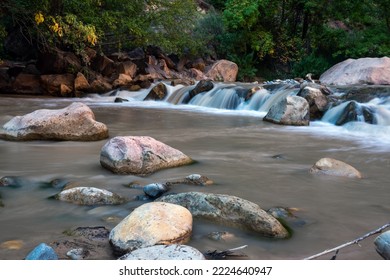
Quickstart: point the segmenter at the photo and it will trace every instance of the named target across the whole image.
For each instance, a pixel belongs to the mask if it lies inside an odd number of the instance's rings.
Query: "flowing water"
[[[79,206],[46,198],[56,193],[53,189],[39,189],[40,182],[47,182],[55,178],[66,178],[70,180],[84,182],[89,186],[101,187],[128,197],[134,197],[142,191],[123,186],[133,181],[148,183],[199,173],[212,179],[216,184],[207,187],[189,186],[177,186],[171,192],[198,191],[234,195],[255,202],[265,209],[277,206],[297,208],[295,214],[305,222],[292,225],[293,236],[285,240],[274,240],[262,237],[250,232],[218,225],[202,220],[194,220],[193,234],[189,244],[204,252],[211,250],[223,250],[245,245],[249,245],[242,251],[250,259],[301,259],[352,240],[390,221],[390,189],[389,185],[390,151],[390,114],[388,99],[373,100],[369,106],[374,106],[380,122],[376,125],[352,121],[341,127],[331,124],[335,111],[321,121],[311,123],[309,127],[288,127],[263,122],[262,118],[273,103],[283,97],[297,93],[296,88],[290,86],[278,87],[276,94],[260,88],[248,102],[239,94],[250,85],[220,85],[212,91],[198,95],[187,104],[181,104],[192,87],[170,87],[167,102],[141,101],[149,91],[133,92],[119,91],[114,94],[94,95],[81,99],[69,99],[4,96],[0,98],[0,125],[4,124],[13,117],[44,108],[62,108],[74,101],[85,102],[94,112],[97,120],[103,122],[109,127],[110,137],[122,135],[147,135],[180,150],[194,159],[196,164],[164,170],[143,178],[129,175],[115,175],[101,167],[99,161],[100,150],[107,140],[92,142],[53,142],[49,141],[11,142],[0,140],[0,176],[23,176],[26,181],[23,187],[15,189],[1,188],[0,193],[5,206],[0,209],[0,259],[22,259],[37,245],[42,242],[49,243],[63,237],[64,230],[80,226],[105,226],[112,229],[116,224],[106,217],[124,217],[143,202],[135,201],[119,206],[103,206],[97,207]],[[331,157],[347,162],[362,172],[364,179],[315,176],[308,172],[311,166],[322,157]],[[361,242],[361,247],[354,245],[340,251],[338,259],[380,259],[373,244],[374,236]],[[227,241],[212,241],[205,236],[212,231],[227,231],[233,234],[233,238]],[[22,240],[22,247],[16,250],[3,245],[9,240]],[[126,98],[131,102],[113,103],[116,97]],[[333,255],[326,255],[323,259],[328,259]]]

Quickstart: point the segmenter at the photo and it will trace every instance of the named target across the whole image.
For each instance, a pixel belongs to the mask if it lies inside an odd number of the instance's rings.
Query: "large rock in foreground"
[[[157,245],[181,244],[186,242],[189,238],[192,232],[192,215],[187,209],[181,206],[163,202],[151,202],[143,205],[137,208],[132,212],[111,231],[109,237],[110,243],[117,253],[126,253],[141,248]]]
[[[148,136],[119,136],[111,139],[101,148],[100,161],[101,165],[106,168],[115,173],[122,174],[131,174],[143,176],[150,174],[161,169],[180,166],[188,164],[192,162],[192,159],[184,154],[180,151],[173,148]]]
[[[362,176],[360,172],[356,169],[350,165],[344,162],[335,159],[329,158],[322,158],[313,165],[310,170],[310,173],[317,174],[322,174],[336,176],[355,178],[362,178]]]
[[[127,254],[121,257],[120,260],[205,260],[204,256],[201,252],[194,248],[186,245],[172,244],[174,245],[158,245],[145,248],[138,249]]]
[[[352,59],[348,59],[335,65],[329,69],[321,75],[320,80],[324,84],[341,86],[344,85],[367,84],[384,85],[390,85],[390,57],[383,57],[381,58],[368,58]]]
[[[4,125],[3,128],[5,133],[1,135],[3,139],[10,140],[22,141],[33,140],[59,140],[82,141],[94,141],[108,138],[108,129],[106,125],[95,120],[94,114],[88,106],[82,103],[76,102],[65,108],[53,110],[51,109],[41,109],[22,116],[16,116]]]
[[[191,212],[193,216],[211,220],[217,223],[251,230],[267,237],[281,238],[285,238],[289,236],[289,234],[285,228],[281,225],[279,221],[262,209],[256,204],[238,197],[220,194],[216,194],[195,192],[167,195],[157,199],[160,201],[177,204],[185,207]]]
[[[272,106],[265,117],[264,116],[264,121],[272,122],[273,123],[284,125],[305,126],[309,125],[310,119],[310,110],[308,101],[305,98],[297,96],[289,96]]]

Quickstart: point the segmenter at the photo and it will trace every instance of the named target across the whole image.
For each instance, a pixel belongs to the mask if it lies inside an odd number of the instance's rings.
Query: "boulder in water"
[[[100,156],[100,161],[101,165],[115,173],[122,174],[131,174],[144,176],[161,169],[180,166],[192,163],[192,159],[184,154],[180,151],[173,148],[148,136],[119,136],[111,139],[103,146]]]
[[[25,141],[30,140],[58,140],[81,141],[94,141],[108,138],[108,129],[106,125],[95,120],[94,114],[88,106],[79,102],[75,102],[65,108],[56,110],[46,109],[37,110],[24,116],[17,116],[12,119],[3,126],[4,132],[1,136],[7,140]]]
[[[194,89],[190,90],[189,93],[189,97],[192,98],[198,94],[200,93],[209,91],[214,88],[214,85],[212,81],[210,80],[202,80],[198,82]]]
[[[328,100],[326,96],[322,93],[320,89],[315,88],[308,86],[306,86],[298,92],[297,96],[298,96],[302,97],[306,99],[309,105],[310,109],[310,120],[312,120],[321,119],[328,106]]]
[[[81,205],[115,205],[125,203],[126,199],[116,194],[109,191],[92,187],[76,187],[69,189],[65,190],[54,196],[55,198],[59,200]]]
[[[321,82],[328,85],[336,85],[340,86],[345,85],[366,84],[385,85],[390,85],[390,57],[383,57],[381,58],[368,58],[352,59],[348,59],[335,65],[322,74],[320,78]]]
[[[238,197],[220,194],[216,194],[195,192],[187,192],[189,193],[174,194],[163,196],[156,201],[160,201],[177,204],[187,208],[192,214],[195,217],[203,218],[211,220],[217,223],[224,224],[230,226],[248,229],[267,237],[281,238],[285,238],[289,236],[289,234],[285,228],[274,218],[256,204]]]
[[[136,249],[143,248],[155,245],[183,244],[188,240],[192,232],[192,215],[187,209],[181,206],[169,203],[161,202],[152,202],[141,205],[137,208],[118,224],[110,233],[109,237],[110,243],[117,253],[126,253]]]
[[[378,123],[377,122],[374,111],[369,107],[365,105],[360,104],[354,101],[350,101],[341,113],[338,118],[335,124],[340,126],[352,121],[363,121],[367,123],[374,124]]]
[[[164,83],[160,83],[158,84],[152,88],[148,95],[146,96],[144,100],[162,100],[166,97],[167,93],[167,88],[165,84]]]
[[[151,184],[145,185],[143,188],[144,193],[151,198],[157,198],[159,197],[168,191],[169,191],[169,184],[165,183],[153,183]]]
[[[120,260],[205,260],[204,255],[198,250],[192,247],[186,245],[174,244],[171,245],[157,245],[145,248],[138,249],[131,252],[121,257],[120,256]]]
[[[310,119],[310,115],[309,104],[305,98],[297,96],[289,96],[277,103],[272,106],[265,117],[264,116],[264,121],[266,121],[278,124],[285,125],[305,126],[309,125]]]
[[[328,175],[345,177],[354,178],[362,178],[362,174],[356,169],[350,165],[344,162],[331,158],[322,158],[313,165],[310,170],[310,173],[315,174],[323,174]]]

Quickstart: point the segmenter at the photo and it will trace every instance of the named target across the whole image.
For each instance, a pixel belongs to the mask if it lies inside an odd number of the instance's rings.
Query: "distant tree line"
[[[8,46],[14,40],[24,41],[36,52],[55,47],[75,52],[83,59],[87,47],[91,47],[101,52],[116,51],[125,51],[137,47],[156,45],[166,52],[189,56],[211,56],[215,58],[225,58],[235,61],[239,66],[241,80],[248,80],[257,75],[265,77],[301,76],[309,72],[318,75],[331,65],[347,58],[390,56],[390,0],[215,0],[22,0],[2,0],[0,4],[0,58],[19,58],[20,54],[13,53]],[[35,53],[24,53],[25,58]]]

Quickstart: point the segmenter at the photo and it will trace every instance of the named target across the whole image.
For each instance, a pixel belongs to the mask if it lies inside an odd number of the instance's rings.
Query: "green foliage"
[[[233,54],[228,57],[229,59],[237,64],[239,68],[238,76],[238,80],[243,81],[249,81],[253,79],[256,75],[257,70],[255,66],[255,58],[254,53],[250,53],[243,56],[238,56]]]
[[[323,56],[318,56],[313,53],[307,56],[306,56],[299,61],[293,64],[292,70],[292,74],[296,77],[305,77],[307,73],[312,73],[314,77],[318,77],[324,72],[331,66],[328,59],[327,59]]]

